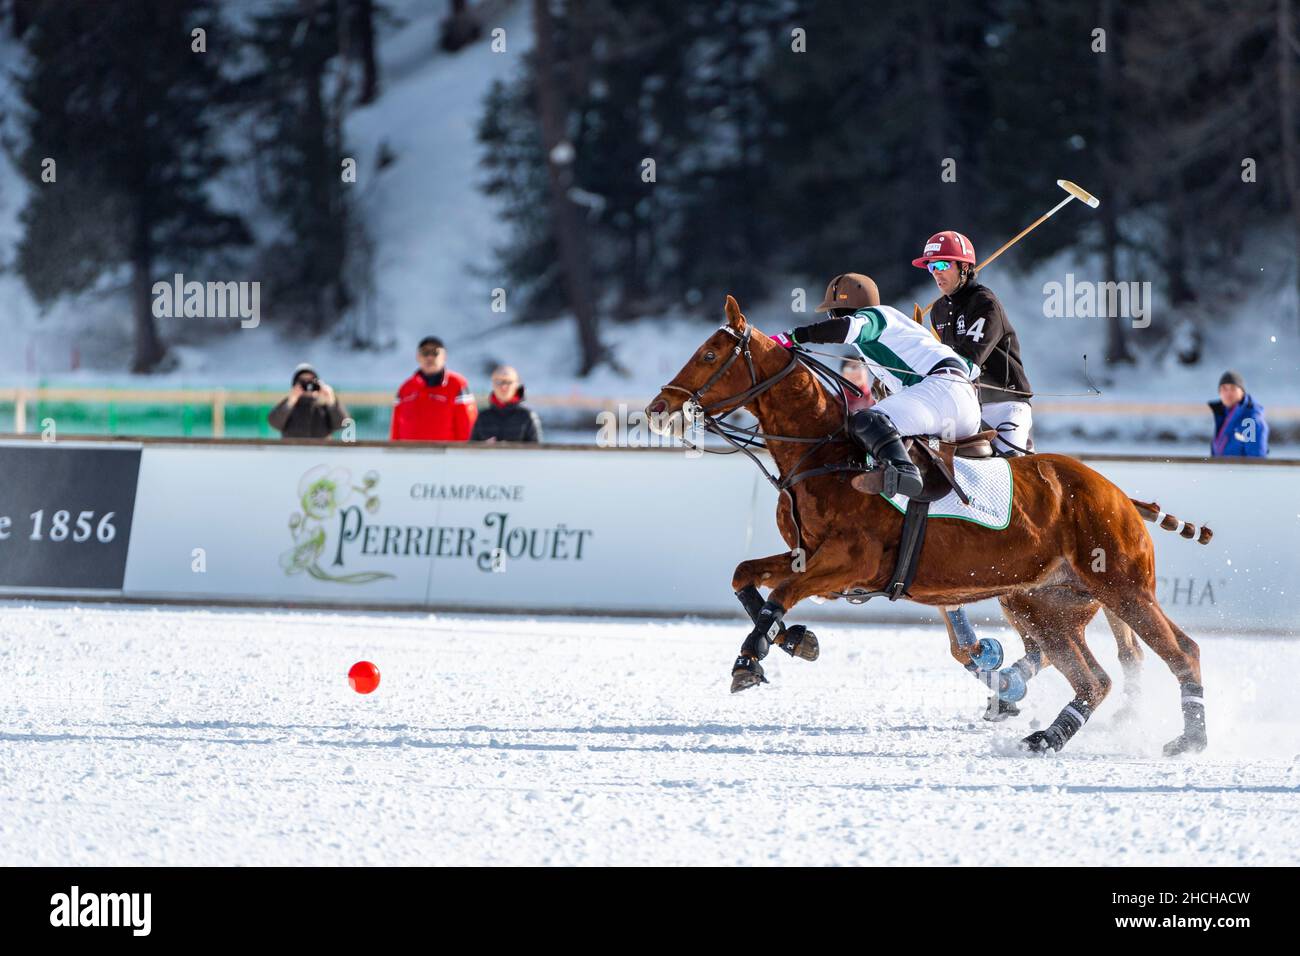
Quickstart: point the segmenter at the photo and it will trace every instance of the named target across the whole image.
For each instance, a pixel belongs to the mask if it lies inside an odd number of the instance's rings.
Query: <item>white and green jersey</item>
[[[882,381],[891,394],[920,382],[938,363],[954,359],[972,382],[978,378],[980,368],[961,356],[953,349],[937,340],[927,328],[893,307],[882,305],[864,308],[849,316],[826,321],[794,330],[795,341],[802,343],[811,341],[830,342],[828,335],[843,336],[841,343],[855,346],[864,359],[873,376]]]

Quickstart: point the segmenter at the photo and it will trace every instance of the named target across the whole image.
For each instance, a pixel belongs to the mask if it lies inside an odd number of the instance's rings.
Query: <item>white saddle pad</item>
[[[1009,459],[997,457],[986,459],[971,459],[955,458],[954,465],[957,481],[970,500],[970,505],[964,504],[954,491],[930,504],[929,518],[957,518],[970,521],[990,529],[1003,530],[1009,525],[1013,492],[1013,483]],[[909,498],[900,494],[884,499],[900,511],[905,511]]]

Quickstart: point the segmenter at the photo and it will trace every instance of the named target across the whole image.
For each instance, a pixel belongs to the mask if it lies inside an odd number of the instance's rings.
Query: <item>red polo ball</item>
[[[380,674],[376,665],[368,661],[359,661],[352,666],[348,674],[349,683],[353,690],[361,694],[369,694],[377,688],[380,682]]]

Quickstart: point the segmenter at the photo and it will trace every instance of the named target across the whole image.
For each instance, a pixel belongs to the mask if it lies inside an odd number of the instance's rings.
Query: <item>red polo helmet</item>
[[[911,260],[914,267],[925,268],[930,261],[944,260],[968,263],[974,266],[977,262],[973,245],[965,235],[955,231],[948,230],[934,234],[927,240],[921,257]]]

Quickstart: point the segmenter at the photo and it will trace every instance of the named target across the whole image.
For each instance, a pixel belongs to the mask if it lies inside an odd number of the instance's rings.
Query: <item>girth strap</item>
[[[907,592],[915,576],[924,540],[930,502],[910,500],[904,515],[896,565],[890,582],[885,591],[891,602],[901,597],[911,597]]]

